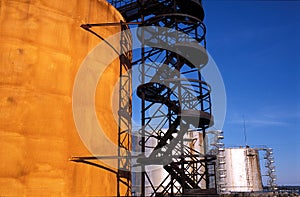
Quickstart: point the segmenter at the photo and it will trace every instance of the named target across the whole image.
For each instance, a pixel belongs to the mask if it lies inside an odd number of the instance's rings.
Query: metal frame
[[[131,196],[131,160],[132,158],[130,154],[131,146],[131,91],[131,58],[132,56],[130,48],[131,46],[131,38],[126,29],[128,29],[128,24],[137,24],[135,23],[126,23],[121,21],[117,23],[85,24],[81,25],[82,28],[96,36],[103,41],[113,48],[115,52],[119,55],[120,60],[119,73],[119,99],[118,122],[118,156],[93,156],[85,157],[79,156],[73,157],[69,160],[76,162],[82,163],[94,166],[103,169],[112,173],[116,174],[117,180],[116,196]],[[91,29],[94,27],[101,27],[104,26],[120,26],[121,33],[120,44],[120,52],[112,46],[107,41],[94,31]],[[103,160],[105,159],[117,159],[118,165],[118,169],[116,170],[110,167],[107,167],[99,163],[97,160]],[[127,188],[124,190],[123,188]]]
[[[141,196],[147,195],[145,185],[148,181],[152,188],[151,196],[172,195],[187,195],[207,192],[216,193],[215,167],[216,156],[207,153],[206,134],[206,129],[213,124],[213,118],[211,112],[210,86],[202,78],[200,70],[207,63],[207,55],[205,50],[199,58],[199,65],[194,65],[185,58],[186,55],[193,55],[189,49],[191,45],[191,38],[205,48],[206,44],[205,35],[206,29],[203,23],[204,14],[201,1],[193,0],[178,1],[174,0],[131,0],[125,1],[111,0],[110,3],[118,9],[128,22],[140,22],[140,26],[165,27],[184,33],[180,35],[174,35],[173,31],[164,32],[166,40],[153,32],[148,33],[146,29],[142,29],[137,35],[142,44],[140,58],[135,62],[139,67],[141,84],[137,90],[137,94],[141,101],[141,116],[140,145],[142,153],[136,161],[141,170]],[[161,165],[169,175],[157,186],[154,185],[146,168],[153,165]],[[173,52],[155,47],[145,47],[155,40],[159,40],[168,44],[172,43],[177,50]],[[191,145],[194,139],[188,138],[191,132],[201,133],[204,150],[198,150]],[[146,39],[145,34],[154,36]]]
[[[207,56],[204,50],[199,58],[199,65],[194,65],[185,58],[186,55],[193,55],[190,50],[192,46],[191,38],[206,49],[206,29],[203,22],[204,12],[200,0],[110,0],[109,2],[118,9],[128,22],[95,24],[83,24],[81,27],[105,41],[102,37],[91,29],[92,27],[111,26],[121,25],[120,53],[116,51],[120,56],[120,76],[118,134],[118,156],[74,157],[70,160],[95,166],[116,174],[117,178],[117,196],[132,196],[131,185],[131,170],[133,158],[138,163],[134,164],[141,169],[140,177],[141,185],[141,196],[146,196],[146,182],[153,188],[149,196],[161,196],[214,194],[226,192],[225,176],[226,177],[224,148],[222,131],[206,131],[213,123],[213,117],[211,111],[210,85],[202,79],[200,70],[207,63]],[[130,155],[131,145],[131,73],[127,72],[133,65],[138,65],[140,73],[140,85],[137,90],[137,94],[141,101],[141,126],[139,143],[142,154],[137,156]],[[141,42],[140,58],[131,63],[131,52],[126,52],[130,46],[128,34],[123,31],[128,29],[128,25],[135,25],[153,27],[164,27],[185,33],[173,36],[173,31],[163,33],[165,37],[160,37],[155,32],[151,32],[152,38],[145,38],[145,34],[149,35],[146,28],[141,30],[137,35]],[[275,167],[271,148],[254,148],[260,151],[265,151],[265,155],[269,189],[275,191],[276,187]],[[154,185],[152,178],[147,170],[148,166],[159,165],[169,174],[158,185]],[[153,40],[164,42],[170,42],[176,48],[176,52],[153,47],[145,47]],[[118,167],[117,171],[93,162],[99,159],[118,159]],[[207,135],[211,133],[215,134],[217,139],[214,144],[207,144]],[[203,151],[194,147],[195,140],[203,141]],[[121,185],[125,185],[126,189],[125,193],[121,193]],[[192,137],[195,132],[201,134],[198,138]],[[215,149],[208,150],[208,145],[213,145]]]
[[[131,123],[131,77],[131,49],[130,51],[131,43],[131,37],[126,30],[129,27],[121,21],[121,25],[120,58],[120,72],[119,93],[118,130],[118,173],[117,177],[118,179],[117,184],[118,196],[120,196],[120,183],[126,182],[125,186],[127,188],[126,192],[121,196],[127,196],[131,195],[131,160],[130,156],[131,144],[131,130],[132,132]]]
[[[110,2],[118,9],[128,22],[120,22],[121,31],[127,29],[128,25],[153,26],[165,27],[184,33],[175,35],[172,31],[164,32],[165,38],[159,38],[157,34],[153,34],[153,38],[145,39],[145,29],[138,33],[138,37],[142,44],[140,58],[133,63],[139,65],[141,84],[138,88],[137,93],[141,100],[141,120],[140,143],[142,154],[136,157],[137,163],[141,170],[141,197],[146,195],[146,180],[152,187],[151,196],[177,195],[191,195],[207,193],[216,193],[216,155],[208,153],[206,141],[206,131],[213,123],[213,118],[211,112],[210,86],[202,78],[200,70],[207,62],[208,57],[205,51],[206,43],[205,37],[206,29],[203,23],[204,14],[201,1],[195,0],[180,1],[174,0],[129,0],[125,1],[111,0]],[[118,156],[104,157],[73,157],[71,161],[86,163],[116,173],[117,177],[117,196],[131,196],[131,164],[133,157],[130,153],[131,147],[131,75],[128,71],[131,67],[131,53],[122,53],[129,50],[128,36],[122,31],[120,44],[121,48],[120,57],[119,125],[118,134]],[[154,186],[146,168],[153,165],[161,165],[168,174],[158,186]],[[107,159],[118,158],[118,172],[95,163],[90,160]],[[154,39],[158,39],[168,44],[172,43],[177,52],[152,47],[144,47]],[[111,26],[120,25],[117,23],[107,23],[103,24],[85,24],[80,26],[104,41],[102,37],[90,28],[97,26]],[[202,139],[196,139],[202,141],[203,150],[198,149],[193,146],[195,138],[190,137],[192,132],[200,133]],[[184,56],[193,56],[195,52],[200,56],[195,66]],[[195,51],[190,41],[197,42],[197,46],[203,46],[203,51]],[[127,189],[125,193],[121,194],[121,185],[125,185]]]
[[[217,155],[216,166],[216,186],[218,193],[219,194],[226,193],[226,170],[225,163],[226,165],[225,151],[225,147],[223,142],[224,136],[223,131],[221,130],[211,130],[213,131],[208,131],[209,133],[213,133],[215,138],[212,144],[215,148],[211,150],[215,153],[213,153],[211,154]]]
[[[257,150],[258,151],[263,151],[264,153],[265,167],[266,171],[264,176],[268,177],[267,178],[267,185],[268,191],[273,191],[273,192],[277,191],[276,176],[275,164],[273,153],[273,149],[265,146],[261,147],[254,147],[253,149]]]

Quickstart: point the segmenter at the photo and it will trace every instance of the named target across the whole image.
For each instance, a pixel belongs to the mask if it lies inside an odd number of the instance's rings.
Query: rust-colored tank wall
[[[80,28],[80,24],[87,23],[117,22],[122,19],[119,13],[104,0],[0,0],[0,115],[0,196],[116,196],[116,175],[85,164],[69,162],[69,158],[75,155],[86,156],[90,154],[81,141],[77,133],[72,115],[72,89],[76,73],[81,63],[90,50],[100,42],[98,38]],[[115,143],[117,139],[117,129],[110,107],[107,108],[108,98],[101,95],[102,90],[100,86],[96,95],[97,107],[106,106],[105,111],[106,119],[112,123],[108,125],[109,130],[109,136]],[[106,76],[105,92],[112,92],[119,74],[119,61],[115,60]],[[102,27],[100,32],[103,38],[120,31],[120,27]]]

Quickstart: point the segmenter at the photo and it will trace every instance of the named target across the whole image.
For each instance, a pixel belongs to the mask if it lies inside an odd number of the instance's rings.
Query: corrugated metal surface
[[[262,183],[260,169],[258,151],[254,150],[250,148],[226,148],[225,152],[226,164],[225,163],[226,171],[226,190],[233,192],[241,192],[262,191]]]

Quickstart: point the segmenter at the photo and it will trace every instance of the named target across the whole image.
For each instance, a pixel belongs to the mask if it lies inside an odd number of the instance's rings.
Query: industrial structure
[[[106,196],[116,196],[117,180],[115,169],[110,171],[68,161],[71,156],[82,155],[90,155],[89,151],[84,145],[78,135],[72,112],[72,93],[76,74],[82,62],[93,48],[99,44],[99,39],[89,34],[79,27],[84,22],[114,23],[124,19],[114,7],[104,0],[82,0],[78,1],[70,0],[46,0],[30,1],[0,0],[0,50],[1,54],[0,59],[0,106],[1,110],[0,117],[1,121],[0,128],[0,156],[1,160],[0,169],[0,196],[96,196],[100,194]],[[95,96],[98,119],[110,140],[116,144],[118,143],[118,128],[112,113],[112,107],[106,104],[112,99],[106,96],[112,94],[115,84],[119,81],[120,67],[120,62],[118,57],[101,77],[104,82],[98,85]],[[98,32],[104,39],[121,31],[120,26],[113,27],[102,27]],[[120,191],[126,193],[128,186],[120,185]],[[87,108],[82,102],[82,109]],[[90,117],[83,117],[88,121]],[[100,115],[105,113],[105,117]],[[101,93],[106,92],[105,96]],[[104,164],[98,161],[98,164]]]
[[[267,178],[266,187],[268,191],[275,191],[279,188],[277,188],[276,179],[277,181],[275,166],[275,162],[273,154],[273,149],[269,147],[265,146],[262,147],[254,147],[253,149],[264,154],[263,158],[264,160],[264,166],[266,170],[265,172],[266,173],[261,176],[265,176]]]
[[[141,100],[141,119],[140,140],[136,143],[140,144],[141,154],[135,158],[135,167],[140,168],[140,196],[180,195],[217,194],[216,170],[217,152],[209,152],[207,141],[207,130],[213,123],[212,107],[210,93],[211,89],[209,84],[204,80],[200,70],[208,63],[208,56],[206,52],[206,42],[205,38],[206,30],[203,20],[204,13],[201,1],[197,0],[182,1],[172,0],[162,1],[158,0],[136,1],[132,0],[126,1],[113,0],[109,2],[120,11],[125,20],[120,22],[120,27],[124,30],[130,25],[137,25],[144,28],[139,28],[136,33],[141,43],[141,50],[138,58],[131,63],[129,58],[120,51],[120,69],[123,65],[127,68],[138,65],[140,73],[140,84],[135,92]],[[129,189],[131,183],[130,179],[131,161],[134,157],[128,153],[130,147],[126,139],[130,139],[130,121],[127,119],[125,131],[119,124],[118,140],[119,152],[117,157],[118,163],[118,185],[126,182]],[[151,179],[148,173],[151,166],[161,166],[166,172],[160,183]],[[119,123],[123,123],[128,115],[122,108],[122,90],[124,77],[121,69],[120,72],[120,110]],[[100,35],[95,32],[94,27],[116,25],[117,23],[111,24],[84,24],[80,26],[102,39]],[[73,161],[88,163],[94,159],[105,158],[100,155],[93,157],[75,157]],[[121,34],[120,49],[124,46],[123,38],[129,35]],[[130,195],[130,188],[125,195]],[[196,138],[198,147],[194,146]],[[146,184],[151,186],[146,190]],[[192,136],[198,133],[197,138]]]
[[[224,153],[224,168],[226,175],[224,178],[225,183],[222,189],[222,193],[244,193],[263,192],[263,182],[262,177],[265,176],[266,177],[265,184],[267,191],[277,191],[276,178],[273,154],[272,149],[267,147],[250,147],[248,146],[244,147],[239,147],[225,148]],[[264,160],[264,167],[260,160],[262,159]],[[263,157],[261,158],[259,154],[262,154]]]
[[[261,191],[263,190],[262,186],[262,182],[260,168],[259,158],[257,150],[249,148],[225,148],[225,156],[226,160],[225,164],[226,174],[226,191],[231,192],[250,192]]]
[[[224,137],[222,130],[209,130],[214,123],[212,111],[211,87],[201,74],[201,69],[206,66],[209,58],[206,49],[204,14],[201,0],[114,0],[46,1],[26,1],[2,0],[0,4],[1,10],[1,46],[1,71],[2,77],[0,82],[1,108],[5,110],[0,115],[4,123],[0,127],[1,149],[0,159],[6,162],[0,163],[0,195],[17,196],[25,195],[32,196],[95,196],[99,195],[108,196],[201,196],[214,195],[229,192],[260,191],[263,183],[254,181],[260,179],[258,152],[265,151],[268,185],[271,190],[276,189],[272,150],[268,148],[256,148],[226,149],[222,141]],[[97,119],[102,126],[106,136],[119,148],[111,155],[90,155],[91,150],[84,146],[76,131],[76,126],[72,118],[72,90],[76,74],[82,62],[100,41],[119,33],[118,50],[112,49],[118,56],[108,67],[101,77],[103,83],[99,83],[95,94]],[[132,94],[136,94],[140,103],[140,128],[137,136],[132,137]],[[237,187],[228,185],[229,180],[234,181],[235,156],[243,158],[244,185]],[[139,85],[136,91],[132,90],[132,77],[130,71],[131,67],[137,67],[139,72]],[[115,90],[114,84],[118,84],[117,107],[108,105]],[[133,37],[140,41],[140,50],[131,51]],[[114,160],[117,164],[115,168],[107,165],[103,160]],[[131,150],[134,146],[142,154],[132,155]],[[133,36],[128,30],[132,27],[138,27]],[[87,106],[83,101],[80,107],[84,112]],[[109,147],[98,146],[105,151],[110,152]],[[89,122],[91,117],[83,117],[83,121]],[[92,141],[94,136],[88,132],[88,138]],[[117,115],[112,113],[113,107],[117,108]],[[254,173],[256,177],[249,177]]]
[[[200,193],[216,193],[215,167],[216,155],[207,154],[206,131],[213,123],[213,119],[209,84],[204,81],[199,70],[207,64],[208,56],[205,50],[206,44],[205,36],[206,30],[203,20],[205,15],[200,0],[181,1],[173,0],[162,1],[158,0],[136,1],[132,0],[128,1],[111,0],[111,4],[117,8],[124,17],[127,22],[135,22],[141,27],[148,27],[137,30],[137,36],[142,45],[139,59],[134,61],[133,65],[139,66],[141,84],[137,89],[137,94],[141,101],[141,128],[140,133],[141,137],[139,143],[142,154],[136,161],[141,170],[140,182],[141,186],[140,195],[145,196],[202,194]],[[148,169],[155,165],[162,166],[166,174],[158,185],[154,185],[148,173]],[[190,132],[196,132],[201,133],[201,139],[196,138],[204,144],[202,150],[189,146],[189,141],[193,139],[188,137]],[[150,190],[145,188],[146,182],[152,186]],[[160,46],[171,46],[168,50]]]
[[[184,1],[172,0],[163,1],[157,0],[138,1],[132,0],[125,1],[111,0],[110,3],[119,10],[125,20],[118,23],[104,23],[82,24],[81,27],[95,35],[99,38],[104,39],[95,31],[95,27],[112,26],[120,26],[123,31],[135,25],[139,27],[133,36],[127,31],[121,32],[120,45],[120,74],[119,107],[118,156],[114,158],[118,161],[117,184],[118,195],[164,196],[172,195],[209,195],[232,192],[253,192],[262,190],[262,184],[257,149],[225,149],[223,142],[223,131],[218,130],[214,131],[208,130],[214,123],[212,112],[212,103],[210,95],[211,87],[203,78],[200,71],[208,62],[205,37],[206,29],[203,22],[204,13],[201,1],[197,0]],[[126,107],[130,105],[130,74],[123,72],[122,67],[126,71],[134,66],[138,67],[140,84],[135,92],[140,99],[141,105],[141,128],[138,132],[138,136],[131,141],[131,113]],[[130,36],[138,38],[142,48],[136,52],[132,52],[134,59],[131,60],[132,54],[128,52],[128,41]],[[73,161],[95,165],[90,160],[104,159],[107,157],[99,155],[91,157],[74,157]],[[130,141],[135,149],[142,152],[138,155],[130,155]],[[241,166],[233,166],[236,162],[235,157],[240,155],[243,160]],[[124,182],[127,189],[126,193],[121,194],[120,187]],[[244,173],[240,181],[235,179],[234,173]],[[269,182],[270,187],[274,189],[273,178]]]

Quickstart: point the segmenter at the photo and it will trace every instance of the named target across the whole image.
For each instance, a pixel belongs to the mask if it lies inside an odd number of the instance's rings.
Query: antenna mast
[[[247,144],[247,140],[246,127],[245,118],[243,114],[243,124],[244,138],[246,148],[248,145]]]

